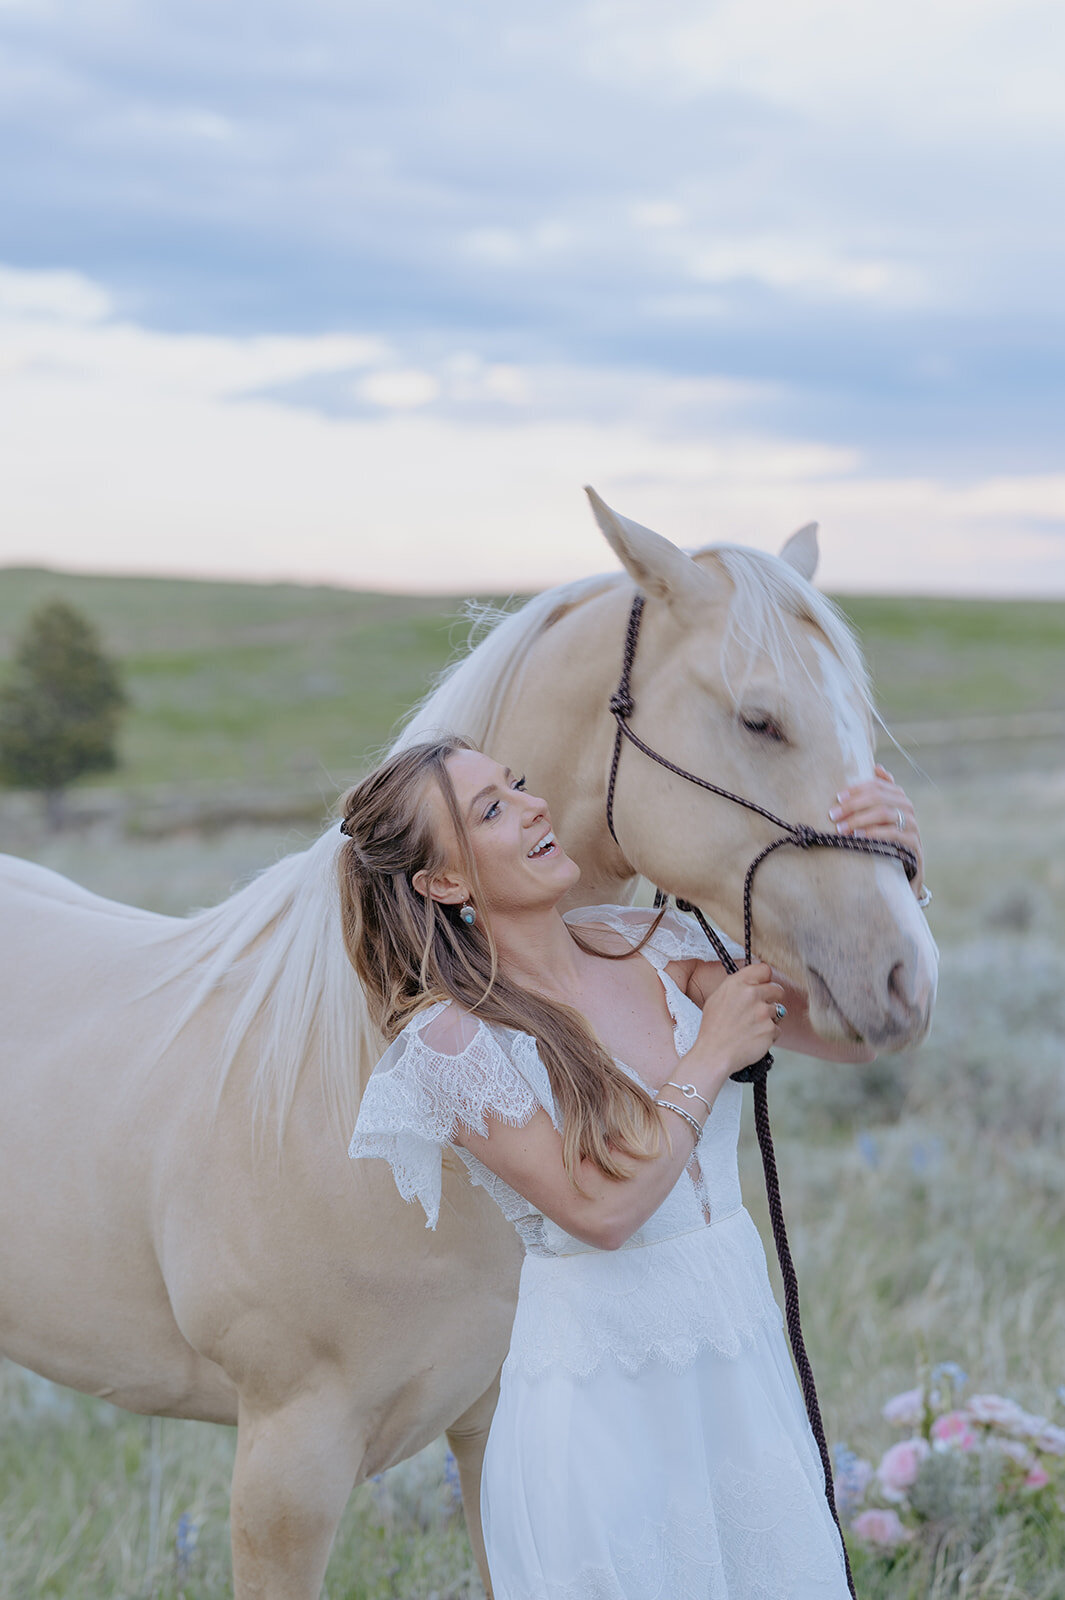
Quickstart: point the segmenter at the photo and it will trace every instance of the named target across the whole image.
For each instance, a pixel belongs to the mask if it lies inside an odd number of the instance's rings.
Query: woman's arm
[[[490,1129],[487,1138],[460,1127],[454,1139],[514,1190],[567,1233],[599,1249],[617,1249],[648,1219],[671,1191],[694,1152],[695,1134],[681,1119],[667,1110],[661,1112],[664,1134],[658,1156],[632,1163],[632,1174],[625,1180],[610,1179],[587,1158],[580,1163],[579,1180],[583,1194],[574,1187],[563,1164],[561,1139],[546,1112],[541,1110],[525,1126],[516,1128],[492,1118],[485,1119]],[[716,1095],[705,1082],[700,1089],[711,1102]],[[677,1122],[675,1128],[666,1124],[667,1117]],[[699,1113],[705,1109],[693,1101]]]
[[[807,995],[789,983],[783,975],[771,969],[774,982],[780,987],[787,1014],[780,1026],[778,1041],[782,1047],[804,1054],[827,1060],[855,1063],[866,1063],[876,1059],[876,1052],[863,1043],[825,1040],[810,1025]],[[667,969],[674,980],[690,998],[703,1008],[728,976],[720,962],[704,962],[690,960],[671,963]]]
[[[601,1249],[617,1249],[658,1209],[691,1159],[696,1142],[694,1129],[674,1112],[665,1107],[658,1112],[664,1134],[657,1156],[632,1160],[630,1174],[622,1180],[608,1178],[597,1165],[585,1158],[579,1167],[580,1190],[574,1186],[563,1164],[561,1139],[545,1111],[538,1111],[524,1126],[513,1126],[486,1115],[487,1137],[457,1124],[451,1137],[568,1234]],[[778,1037],[780,1028],[774,1011],[782,992],[767,964],[757,964],[715,984],[715,994],[706,1004],[698,1038],[680,1063],[669,1062],[671,1078],[694,1085],[704,1100],[679,1098],[676,1090],[662,1089],[660,1100],[674,1100],[702,1125],[720,1089],[733,1071],[760,1058]]]

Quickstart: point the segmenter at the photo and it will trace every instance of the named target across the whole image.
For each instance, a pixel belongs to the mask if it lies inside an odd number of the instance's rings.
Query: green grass
[[[896,597],[849,596],[838,600],[862,642],[883,710],[889,722],[1065,708],[1065,603],[1054,601],[989,601]]]
[[[96,623],[109,650],[121,660],[131,700],[121,739],[122,769],[81,786],[138,791],[161,785],[213,784],[282,785],[329,799],[365,767],[466,636],[459,598],[376,595],[331,588],[92,576],[12,568],[0,573],[0,663],[10,654],[15,636],[34,606],[56,597],[78,606]],[[1049,709],[1065,711],[1065,603],[850,597],[841,603],[862,636],[888,722]]]
[[[462,632],[459,600],[364,594],[339,589],[50,574],[19,568],[0,574],[0,656],[9,655],[25,616],[45,599],[61,598],[81,608],[98,627],[106,648],[120,660],[132,705],[121,736],[121,771],[87,785],[136,789],[165,784],[237,782],[245,785],[285,783],[332,794],[363,766],[449,658]]]
[[[227,1497],[236,1441],[233,1429],[133,1416],[52,1386],[6,1363],[0,1365],[0,1416],[4,1421],[0,1458],[0,1594],[7,1600],[43,1596],[63,1600],[215,1600],[231,1592]],[[396,1472],[361,1486],[352,1497],[331,1562],[324,1600],[427,1600],[472,1600],[483,1595],[456,1497],[446,1477],[444,1444],[438,1443]]]

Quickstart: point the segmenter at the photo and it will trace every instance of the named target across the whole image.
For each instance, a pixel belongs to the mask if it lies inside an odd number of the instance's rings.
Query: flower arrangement
[[[939,1532],[948,1527],[961,1527],[978,1536],[1004,1515],[1028,1511],[1038,1496],[1044,1510],[1065,1513],[1065,1428],[1043,1416],[1030,1413],[1012,1399],[993,1393],[977,1393],[963,1399],[969,1377],[955,1362],[945,1362],[925,1371],[919,1386],[891,1397],[881,1409],[885,1421],[906,1431],[904,1437],[887,1448],[876,1466],[845,1447],[837,1449],[835,1467],[837,1505],[844,1524],[865,1548],[883,1554],[896,1554],[926,1531]],[[1056,1404],[1065,1410],[1065,1387],[1059,1389]]]

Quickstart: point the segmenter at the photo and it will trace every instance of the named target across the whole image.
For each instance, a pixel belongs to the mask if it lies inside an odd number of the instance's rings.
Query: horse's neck
[[[489,752],[512,766],[525,766],[535,789],[549,797],[553,824],[568,853],[582,866],[581,882],[568,904],[602,904],[628,901],[636,876],[610,835],[605,825],[606,787],[616,726],[608,705],[620,672],[621,654],[632,591],[626,587],[602,594],[566,614],[531,644],[521,671],[488,737]]]

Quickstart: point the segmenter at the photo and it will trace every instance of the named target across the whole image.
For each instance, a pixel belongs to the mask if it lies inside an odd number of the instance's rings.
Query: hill
[[[99,627],[107,648],[122,661],[132,706],[122,737],[123,770],[107,782],[135,792],[157,786],[280,785],[330,797],[386,743],[395,724],[465,640],[461,598],[380,595],[331,587],[89,575],[16,568],[0,570],[0,664],[11,654],[13,639],[29,612],[46,599],[61,598],[81,608]],[[851,596],[838,599],[862,639],[887,721],[906,725],[940,719],[1007,718],[1038,711],[1065,715],[1065,602]]]

